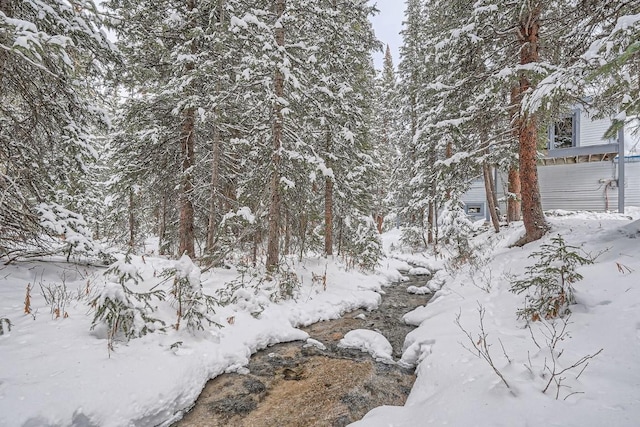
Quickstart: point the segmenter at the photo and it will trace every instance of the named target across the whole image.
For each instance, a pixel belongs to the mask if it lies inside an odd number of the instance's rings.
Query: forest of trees
[[[460,200],[474,178],[485,176],[488,206],[495,207],[501,195],[492,194],[493,167],[509,173],[507,221],[523,220],[526,231],[521,244],[540,238],[547,230],[539,196],[536,167],[537,152],[551,118],[563,107],[587,100],[601,115],[618,113],[618,127],[640,114],[640,1],[463,0],[408,0],[398,68],[387,50],[382,71],[375,71],[371,54],[382,49],[369,21],[376,8],[366,0],[105,0],[99,8],[92,0],[0,0],[0,256],[9,260],[34,254],[77,250],[97,254],[104,245],[141,252],[148,237],[158,237],[160,254],[175,257],[186,254],[208,267],[231,261],[263,266],[270,272],[280,270],[288,255],[320,254],[341,256],[352,265],[372,269],[381,253],[380,231],[401,222],[406,242],[418,246],[450,245],[463,252],[469,225]],[[492,207],[494,229],[500,231],[500,218]]]

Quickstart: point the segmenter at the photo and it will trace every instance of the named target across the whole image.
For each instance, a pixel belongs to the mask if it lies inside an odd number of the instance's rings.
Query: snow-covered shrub
[[[212,246],[202,258],[201,261],[208,265],[219,266],[239,247],[246,238],[254,232],[255,216],[248,207],[242,207],[234,212],[229,212],[224,215],[216,231],[216,236]]]
[[[260,280],[261,276],[259,269],[243,265],[241,265],[236,268],[240,275],[235,279],[225,283],[226,287],[216,290],[216,299],[219,305],[224,306],[236,303],[239,297],[239,291],[244,294],[244,290],[251,287],[256,287]]]
[[[414,226],[407,226],[402,228],[401,235],[401,243],[406,246],[408,246],[416,250],[419,248],[424,247],[425,245],[424,229],[422,227]]]
[[[107,260],[107,256],[103,251],[101,245],[92,239],[92,233],[87,223],[82,215],[75,212],[71,211],[56,203],[42,203],[35,207],[40,219],[40,225],[53,239],[53,250],[67,253],[67,261],[72,253],[76,253]]]
[[[275,278],[277,285],[274,289],[275,291],[271,293],[271,300],[275,302],[285,300],[295,299],[301,286],[301,283],[296,273],[290,270],[281,270]]]
[[[560,360],[565,352],[565,348],[560,348],[560,344],[566,342],[571,336],[568,329],[570,323],[570,314],[561,319],[539,320],[537,331],[529,324],[532,341],[538,348],[538,354],[534,354],[533,358],[529,356],[525,366],[532,375],[532,378],[542,379],[543,388],[541,392],[546,393],[551,387],[555,385],[555,399],[559,399],[562,390],[568,393],[564,396],[564,400],[573,395],[582,393],[573,390],[572,375],[567,374],[572,371],[577,373],[575,380],[579,379],[593,358],[599,355],[603,351],[602,347],[595,353],[585,355],[574,361],[565,362],[567,358]]]
[[[236,278],[226,283],[224,288],[216,290],[216,299],[219,305],[224,306],[231,304],[235,305],[237,309],[250,313],[252,316],[257,317],[262,313],[271,300],[270,295],[274,291],[273,284],[265,280],[263,272],[256,268],[241,266],[237,268],[240,275]],[[269,288],[264,292],[260,291]]]
[[[354,224],[350,221],[344,221],[347,226],[347,231],[350,235],[346,240],[346,245],[344,252],[348,260],[347,264],[351,266],[357,266],[363,270],[368,271],[373,271],[378,264],[383,255],[383,250],[382,243],[373,218],[367,216],[363,216]]]
[[[267,274],[265,278],[258,278],[255,288],[257,293],[262,292],[266,293],[272,302],[295,299],[298,297],[299,291],[301,286],[301,282],[292,265],[287,263],[291,258],[284,257],[276,270]]]
[[[214,312],[213,306],[217,304],[214,298],[203,293],[201,281],[201,271],[185,253],[180,259],[173,268],[165,270],[162,274],[164,277],[173,278],[173,286],[170,294],[172,298],[172,304],[177,312],[177,318],[174,328],[178,331],[182,322],[186,322],[187,328],[192,331],[204,329],[203,322],[207,322],[209,325],[216,324],[211,316]]]
[[[129,286],[136,286],[141,279],[136,267],[132,264],[130,255],[128,253],[125,258],[113,264],[105,274],[108,278],[107,282],[102,290],[90,303],[95,310],[94,318],[91,327],[92,331],[99,325],[106,325],[109,351],[113,350],[113,344],[115,340],[127,340],[145,335],[156,330],[164,330],[164,322],[154,317],[156,309],[152,304],[153,301],[161,301],[165,299],[164,291],[158,290],[153,290],[146,292],[133,292]]]
[[[41,292],[46,304],[50,307],[50,312],[53,319],[64,318],[69,317],[66,308],[71,301],[73,296],[69,291],[66,285],[66,282],[63,276],[61,283],[54,283],[46,285],[40,282],[40,286]]]
[[[526,293],[524,307],[517,310],[518,318],[530,319],[534,321],[564,316],[570,313],[569,305],[575,303],[573,284],[582,280],[583,276],[575,271],[578,266],[593,264],[593,260],[578,254],[579,247],[567,245],[563,237],[559,235],[551,239],[551,243],[541,245],[540,251],[533,252],[528,256],[537,260],[535,264],[526,268],[525,278],[513,282],[510,291],[517,294]]]
[[[463,203],[453,199],[445,202],[439,221],[441,230],[441,240],[447,244],[455,250],[455,254],[452,258],[452,262],[459,264],[467,262],[473,254],[470,245],[470,241],[473,229],[473,224],[465,212]]]

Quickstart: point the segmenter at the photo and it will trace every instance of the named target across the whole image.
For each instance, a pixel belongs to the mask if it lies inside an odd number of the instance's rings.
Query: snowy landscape
[[[639,426],[640,417],[640,1],[576,0],[414,0],[398,1],[343,0],[0,0],[0,427],[178,427],[234,425],[341,426]],[[288,416],[281,423],[265,416],[264,408]],[[208,388],[218,380],[225,393]]]
[[[484,230],[472,241],[479,255],[472,265],[453,267],[446,258],[401,251],[398,229],[383,235],[387,253],[374,276],[346,269],[339,261],[310,257],[295,265],[303,283],[294,300],[278,303],[270,302],[268,285],[236,290],[234,302],[216,308],[215,321],[220,325],[207,328],[196,335],[169,329],[116,345],[110,352],[103,330],[91,329],[92,311],[89,301],[99,287],[106,285],[105,269],[53,258],[2,266],[0,314],[13,325],[0,336],[0,424],[8,426],[81,426],[168,425],[192,405],[207,380],[223,372],[241,372],[252,352],[278,342],[313,339],[296,327],[334,318],[358,307],[374,310],[386,286],[403,286],[398,269],[406,272],[410,264],[437,271],[429,286],[436,293],[428,305],[405,315],[405,322],[418,326],[405,340],[403,358],[392,362],[416,367],[418,377],[405,407],[380,407],[354,425],[373,426],[462,425],[520,426],[543,424],[570,426],[635,426],[640,418],[640,371],[636,365],[640,352],[640,252],[638,248],[640,209],[631,208],[627,215],[562,212],[552,212],[550,236],[525,248],[508,248],[521,234],[523,226],[515,224],[499,234]],[[572,316],[552,321],[528,323],[516,319],[516,310],[525,299],[510,292],[512,276],[520,277],[535,260],[528,256],[557,233],[595,259],[593,264],[578,269],[585,279],[575,284],[576,303],[570,306]],[[161,280],[158,273],[172,265],[193,276],[201,273],[184,259],[176,262],[150,255],[132,258],[131,265],[144,279],[144,286],[152,287]],[[204,292],[215,294],[239,276],[236,270],[215,269],[201,275]],[[464,330],[477,340],[480,332],[479,308],[484,312],[484,332],[493,363],[506,380],[507,386],[472,348]],[[373,331],[359,333],[351,342],[372,353],[388,357],[389,351]],[[601,350],[587,365],[562,372],[559,388],[554,381],[544,394],[550,375],[551,360],[557,360],[556,373]],[[552,355],[549,344],[554,326],[558,334],[566,321],[567,326]],[[45,302],[48,291],[65,287],[53,305]],[[31,286],[30,314],[24,313],[26,287]],[[322,275],[326,273],[326,287],[312,280],[312,274]],[[166,323],[171,322],[172,310],[161,310]],[[62,312],[59,318],[53,311],[60,306]]]

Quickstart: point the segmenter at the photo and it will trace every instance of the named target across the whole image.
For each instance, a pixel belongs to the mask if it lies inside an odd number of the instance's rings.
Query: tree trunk
[[[182,168],[181,199],[179,232],[180,236],[179,251],[179,256],[186,253],[190,258],[195,258],[194,239],[194,210],[191,198],[191,194],[193,190],[193,185],[192,168],[194,165],[194,139],[195,109],[191,107],[185,110],[182,128],[181,142]]]
[[[517,122],[518,128],[520,175],[522,190],[522,211],[525,230],[525,235],[516,245],[522,245],[540,239],[549,228],[546,222],[542,208],[538,183],[537,164],[537,123],[535,115],[525,115],[521,115]],[[539,37],[541,5],[538,1],[521,19],[518,30],[518,36],[520,44],[520,61],[522,65],[539,61]],[[531,83],[525,72],[521,72],[518,100],[521,108],[522,96],[531,89]]]
[[[338,230],[338,255],[339,257],[342,253],[343,239],[343,235],[344,221],[338,217],[338,225],[339,223]]]
[[[431,173],[429,185],[430,200],[428,204],[428,211],[427,220],[428,222],[427,239],[428,244],[434,244],[436,239],[435,238],[435,227],[437,226],[436,215],[436,184],[435,179]],[[429,159],[429,163],[432,168],[436,161],[436,154],[434,148],[430,148]]]
[[[453,153],[453,149],[452,142],[448,141],[446,145],[445,152],[445,157],[446,159],[450,159],[452,157]],[[451,198],[451,190],[449,186],[446,187],[445,194],[446,200],[450,200]]]
[[[281,158],[280,151],[282,142],[283,124],[283,120],[281,100],[284,95],[284,76],[280,69],[276,67],[274,78],[274,89],[276,99],[274,103],[274,120],[272,140],[272,174],[270,184],[270,198],[268,222],[268,232],[267,255],[266,266],[267,270],[272,271],[276,269],[279,262],[280,214],[281,202],[280,180]],[[278,25],[275,30],[275,37],[277,45],[282,49],[284,47],[285,35],[283,25]],[[279,21],[284,13],[285,9],[285,0],[276,0],[275,4],[277,20]]]
[[[485,162],[484,161],[483,166],[484,183],[486,195],[487,204],[492,224],[496,233],[499,233],[500,229],[499,220],[497,210],[494,185],[492,177],[492,171],[489,163]]]
[[[160,208],[159,217],[159,228],[158,233],[159,239],[159,243],[158,247],[159,255],[165,255],[165,250],[166,242],[165,244],[166,234],[166,226],[167,204],[167,199],[166,194],[163,194]]]
[[[252,266],[256,268],[257,262],[258,247],[260,240],[260,231],[256,230],[254,234],[254,236],[252,244]]]
[[[285,228],[284,233],[285,231],[284,242],[284,254],[286,255],[290,254],[291,236],[291,216],[288,209],[287,211],[286,209],[284,216]]]
[[[507,191],[508,195],[507,200],[507,222],[519,221],[521,218],[521,186],[519,170],[516,165],[511,165],[508,174],[508,184]],[[509,110],[511,117],[513,123],[517,123],[517,119],[519,115],[519,100],[520,96],[519,93],[520,89],[518,84],[511,87],[510,104]],[[518,139],[519,134],[518,129],[515,125],[513,131],[514,139]]]
[[[216,233],[219,225],[218,218],[219,217],[217,200],[220,192],[220,181],[219,176],[221,145],[221,134],[217,118],[218,112],[216,108],[216,123],[214,123],[214,128],[212,144],[212,166],[211,171],[210,194],[208,228],[206,246],[206,252],[210,254],[214,248],[216,237]]]
[[[179,245],[179,256],[186,253],[190,258],[195,258],[194,239],[194,210],[191,198],[191,194],[193,190],[193,174],[192,170],[195,163],[194,145],[195,133],[195,107],[187,107],[183,113],[183,118],[181,134],[182,178],[180,199],[180,215],[179,232],[180,236]],[[195,69],[195,65],[191,62],[185,65],[185,71],[188,75]],[[187,7],[190,12],[196,7],[195,0],[187,0]],[[194,42],[191,45],[191,53],[195,53],[196,46]]]
[[[325,255],[328,256],[333,255],[333,185],[333,181],[331,177],[326,177],[325,180]]]
[[[334,185],[332,177],[326,175],[325,180],[325,192],[324,196],[325,212],[325,235],[324,244],[325,256],[329,256],[333,255],[333,185]],[[328,157],[328,155],[331,151],[331,136],[330,132],[327,132],[326,139],[326,145],[325,147],[327,155],[326,164],[327,168],[330,168]]]
[[[492,173],[489,174],[489,179],[490,185],[493,191],[492,192],[493,203],[495,207],[495,210],[499,218],[500,216],[500,207],[497,194],[496,175],[496,169],[492,169]]]
[[[431,200],[428,203],[428,214],[427,219],[428,223],[427,236],[427,243],[430,245],[434,243],[434,202],[435,201]]]
[[[380,214],[378,214],[375,216],[376,228],[379,234],[382,234],[383,232],[384,220],[384,216]]]
[[[129,230],[129,240],[128,245],[131,250],[133,250],[135,243],[135,226],[134,203],[134,191],[130,187],[129,192],[128,214]]]
[[[0,0],[0,12],[4,13],[7,18],[12,18],[13,14],[12,0]],[[5,63],[8,56],[6,49],[0,49],[0,83],[5,73],[4,68]],[[9,41],[4,39],[4,37],[2,37],[2,33],[0,33],[0,43],[4,44]],[[0,94],[2,94],[2,84],[0,84]]]
[[[211,196],[209,209],[209,213],[206,244],[205,251],[209,254],[213,253],[218,228],[219,224],[218,220],[220,208],[218,204],[218,199],[221,192],[221,188],[219,176],[220,170],[221,146],[220,114],[220,110],[217,105],[214,111],[215,117],[214,122],[212,146],[212,160],[210,190]],[[218,0],[217,23],[222,25],[224,17],[224,0]],[[220,78],[216,83],[216,93],[218,96],[221,92]]]
[[[521,205],[520,201],[521,197],[521,190],[520,175],[518,169],[514,166],[509,169],[508,180],[508,184],[507,219],[508,222],[517,221],[521,220]]]

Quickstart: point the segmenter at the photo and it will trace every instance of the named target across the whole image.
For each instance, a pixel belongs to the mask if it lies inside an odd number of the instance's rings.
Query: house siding
[[[481,205],[482,211],[480,215],[471,215],[475,220],[483,219],[487,219],[486,202],[486,194],[484,186],[484,181],[482,178],[478,178],[472,181],[470,188],[463,196],[462,201],[467,205]]]
[[[640,157],[635,157],[626,161],[625,166],[625,207],[631,206],[640,207]]]
[[[607,186],[615,177],[614,163],[610,162],[595,162],[589,163],[543,166],[538,167],[539,181],[543,210],[559,209],[570,210],[587,210],[594,211],[617,210],[617,188],[614,183]]]
[[[548,155],[549,162],[538,166],[539,183],[543,210],[559,210],[618,211],[618,167],[617,160],[613,160],[618,150],[617,138],[602,138],[612,123],[609,118],[591,120],[586,111],[578,107],[572,111],[576,114],[574,122],[574,135],[577,139],[575,148],[549,150]],[[626,157],[625,166],[625,206],[640,206],[640,156]],[[483,179],[476,179],[462,199],[466,204],[486,204]],[[501,172],[497,174],[496,185],[500,200],[499,207],[501,214],[506,212],[505,200],[507,181],[507,173]],[[627,151],[636,142],[626,141]],[[610,159],[607,161],[591,161],[597,159]]]
[[[538,167],[539,182],[543,209],[548,210],[563,209],[561,210],[617,211],[618,207],[617,168],[617,162],[598,162],[542,166]],[[640,207],[640,155],[632,159],[627,159],[625,166],[626,177],[625,182],[625,206],[635,206]],[[486,198],[483,179],[476,179],[472,184],[468,192],[464,194],[463,201],[467,204],[483,204],[483,213],[486,218]],[[497,187],[500,200],[500,213],[506,213],[506,206],[505,199],[507,183],[507,174],[501,171],[497,177]],[[473,216],[476,220],[481,218]]]
[[[617,183],[613,182],[605,191],[606,183],[617,178],[617,163],[605,162],[545,166],[539,167],[539,178],[543,209],[547,210],[556,209],[602,211],[617,211],[618,203],[618,192]],[[625,165],[625,206],[635,206],[640,207],[640,158],[628,159]]]
[[[579,140],[577,144],[578,147],[582,147],[601,144],[616,143],[616,139],[604,139],[603,136],[610,126],[612,121],[609,118],[592,120],[588,117],[584,111],[582,110],[579,122]]]

